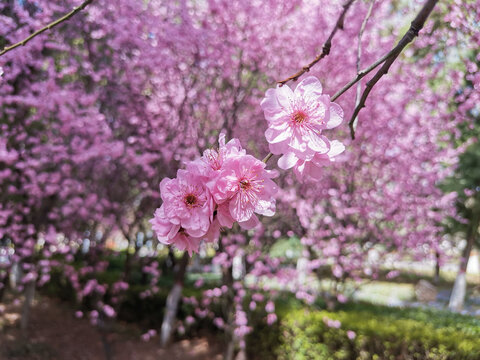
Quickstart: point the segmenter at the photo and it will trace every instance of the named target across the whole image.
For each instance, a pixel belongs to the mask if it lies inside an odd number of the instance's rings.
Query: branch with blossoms
[[[365,105],[365,101],[373,87],[383,75],[386,75],[391,65],[402,51],[413,39],[423,27],[425,22],[432,10],[438,0],[428,0],[422,9],[412,22],[410,28],[404,36],[394,48],[386,54],[365,69],[359,71],[359,65],[361,48],[359,43],[357,63],[357,74],[355,78],[350,81],[331,97],[331,101],[335,101],[349,89],[377,67],[383,63],[384,64],[369,82],[367,82],[366,87],[360,99],[357,91],[356,106],[349,123],[351,134],[351,138],[355,139],[356,120],[359,112]],[[296,80],[307,71],[301,71],[283,81],[278,82],[280,87],[289,80]],[[370,16],[373,5],[373,0],[361,27],[363,28]],[[266,163],[275,154],[271,152],[262,160]],[[344,7],[344,11],[341,15],[339,19],[343,19],[347,8]],[[337,25],[329,38],[330,41],[338,26],[338,20]],[[360,29],[359,42],[361,41],[361,36],[364,30]],[[311,63],[315,65],[322,57]]]
[[[356,104],[354,111],[349,121],[349,125],[352,139],[355,139],[355,128],[354,123],[361,109],[366,106],[365,102],[372,89],[381,78],[388,73],[390,67],[404,49],[419,33],[436,4],[439,0],[427,0],[423,7],[412,22],[409,29],[395,47],[372,64],[366,68],[362,70],[357,69],[357,73],[356,77],[346,84],[336,93],[332,96],[331,100],[334,101],[338,98],[364,77],[380,65],[383,65],[372,78],[370,81],[368,81],[360,99]],[[291,80],[295,81],[302,75],[310,70],[309,69],[329,53],[329,46],[328,51],[325,55],[324,51],[310,64],[294,75],[282,81],[279,81],[280,86]],[[350,2],[344,5],[344,10],[341,14],[334,29],[326,43],[330,42],[339,26],[343,21],[346,11],[351,4]],[[368,21],[370,14],[368,14],[365,20]],[[267,161],[271,156],[270,154],[266,156]]]
[[[66,21],[85,8],[94,1],[92,0],[86,0],[77,7],[74,7],[73,10],[56,20],[52,22],[40,29],[36,31],[24,39],[12,45],[4,47],[0,52],[0,56],[1,56],[14,49],[21,46],[24,46],[32,39],[46,31],[51,29],[60,24]]]

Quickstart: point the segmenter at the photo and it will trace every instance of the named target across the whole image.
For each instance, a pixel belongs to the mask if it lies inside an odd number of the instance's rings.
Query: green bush
[[[354,359],[365,360],[396,359],[469,360],[480,359],[480,321],[474,318],[461,316],[440,311],[417,309],[401,309],[365,304],[348,304],[338,312],[296,310],[289,312],[282,320],[276,331],[280,337],[271,358],[295,360]],[[341,325],[339,329],[326,326],[327,319],[340,321]],[[348,330],[356,333],[354,338],[348,338]]]

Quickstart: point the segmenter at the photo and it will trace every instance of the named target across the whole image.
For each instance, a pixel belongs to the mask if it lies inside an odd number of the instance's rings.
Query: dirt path
[[[88,320],[75,318],[72,310],[68,308],[63,304],[52,299],[41,297],[33,306],[27,341],[23,340],[18,327],[20,306],[19,304],[0,305],[0,360],[105,360],[104,350],[98,330],[90,324]],[[158,337],[154,337],[148,342],[142,341],[138,330],[131,326],[121,326],[120,330],[109,335],[109,341],[112,345],[113,355],[113,360],[176,360],[185,359],[200,360],[221,359],[222,350],[218,342],[207,338],[197,338],[179,341],[171,345],[168,349],[163,350],[158,347]]]

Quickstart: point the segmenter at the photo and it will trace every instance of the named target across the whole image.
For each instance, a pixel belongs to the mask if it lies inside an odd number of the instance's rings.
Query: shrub
[[[367,304],[348,304],[338,312],[296,310],[289,312],[282,320],[278,330],[280,337],[272,358],[295,360],[348,359],[396,359],[468,360],[480,359],[480,320],[473,318],[434,310],[389,308]],[[327,326],[328,319],[342,322],[339,328]]]

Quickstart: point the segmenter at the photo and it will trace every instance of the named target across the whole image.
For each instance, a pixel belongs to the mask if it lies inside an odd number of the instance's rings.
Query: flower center
[[[197,206],[198,200],[198,199],[196,195],[189,193],[191,194],[187,194],[184,198],[184,202],[186,206],[190,208],[195,207],[196,204]]]
[[[294,113],[292,117],[293,121],[298,124],[301,124],[306,121],[308,117],[307,116],[304,112],[300,111],[298,111]]]
[[[240,186],[242,190],[248,190],[252,188],[252,184],[247,179],[243,179],[239,182],[240,184]]]

